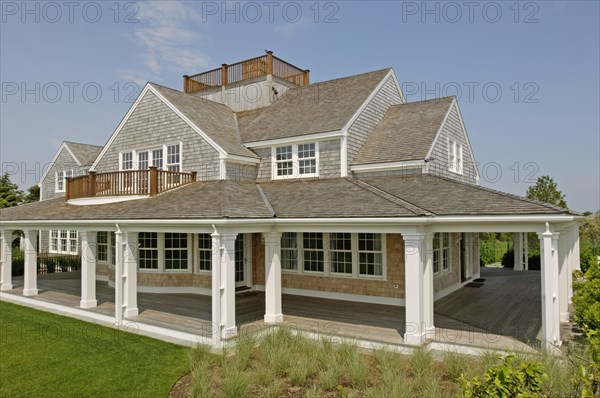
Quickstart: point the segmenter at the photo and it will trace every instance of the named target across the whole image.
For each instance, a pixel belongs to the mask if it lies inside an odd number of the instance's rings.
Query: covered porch
[[[435,333],[425,343],[439,347],[460,347],[464,350],[482,349],[520,351],[526,351],[539,344],[541,320],[540,271],[526,271],[517,274],[513,270],[482,268],[481,277],[485,280],[480,287],[464,287],[435,302],[434,320],[436,327]],[[397,306],[355,302],[282,294],[283,324],[323,336],[356,339],[365,343],[401,346],[405,344],[403,337],[405,330],[405,308]],[[210,342],[212,335],[211,297],[205,295],[193,294],[174,294],[138,293],[139,315],[128,318],[129,330],[143,324],[198,336],[198,341]],[[32,306],[39,302],[51,303],[73,309],[80,307],[81,276],[79,272],[45,274],[38,277],[38,295],[29,298]],[[253,291],[239,294],[235,296],[236,323],[240,333],[264,331],[271,326],[263,321],[265,306],[265,296],[263,292]],[[114,289],[103,281],[96,281],[96,288],[98,305],[85,311],[110,317],[114,316]],[[23,295],[23,277],[14,277],[14,289],[2,293],[3,299],[10,300]]]

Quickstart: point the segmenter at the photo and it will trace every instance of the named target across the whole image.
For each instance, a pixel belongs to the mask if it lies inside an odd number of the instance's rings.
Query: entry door
[[[236,287],[247,287],[247,279],[246,254],[244,248],[244,234],[238,234],[235,243],[235,279]]]

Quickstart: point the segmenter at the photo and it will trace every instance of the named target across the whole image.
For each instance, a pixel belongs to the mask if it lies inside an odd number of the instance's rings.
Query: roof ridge
[[[360,187],[369,191],[387,200],[408,210],[417,215],[426,215],[431,216],[435,214],[425,209],[415,205],[409,202],[372,185],[359,179],[351,178],[345,178],[349,181]]]
[[[539,205],[555,210],[563,211],[566,210],[571,213],[576,214],[580,214],[568,208],[563,208],[559,206],[554,205],[536,200],[527,198],[522,196],[501,191],[486,187],[480,185],[468,183],[457,179],[453,179],[448,177],[437,175],[430,174],[431,177],[433,177],[461,184],[462,185],[472,187],[501,195],[507,197],[525,202],[531,203]]]

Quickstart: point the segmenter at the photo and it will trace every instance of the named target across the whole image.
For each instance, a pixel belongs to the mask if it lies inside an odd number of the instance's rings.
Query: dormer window
[[[65,192],[66,190],[66,178],[68,178],[73,177],[73,173],[72,169],[70,170],[64,170],[56,172],[55,179],[55,192],[59,193],[60,192]]]
[[[463,146],[455,141],[453,140],[449,140],[448,151],[449,155],[448,160],[448,164],[449,170],[455,173],[463,175]]]
[[[312,177],[318,176],[318,143],[313,142],[311,143],[306,143],[282,146],[273,148],[272,156],[274,160],[273,167],[273,179]]]

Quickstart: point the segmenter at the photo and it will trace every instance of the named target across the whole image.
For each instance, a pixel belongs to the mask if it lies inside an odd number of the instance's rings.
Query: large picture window
[[[165,241],[165,270],[188,270],[188,243],[187,234],[183,233],[165,233],[164,243]]]
[[[272,155],[274,160],[273,173],[273,178],[278,179],[290,177],[293,178],[318,176],[318,143],[307,143],[274,147]]]

